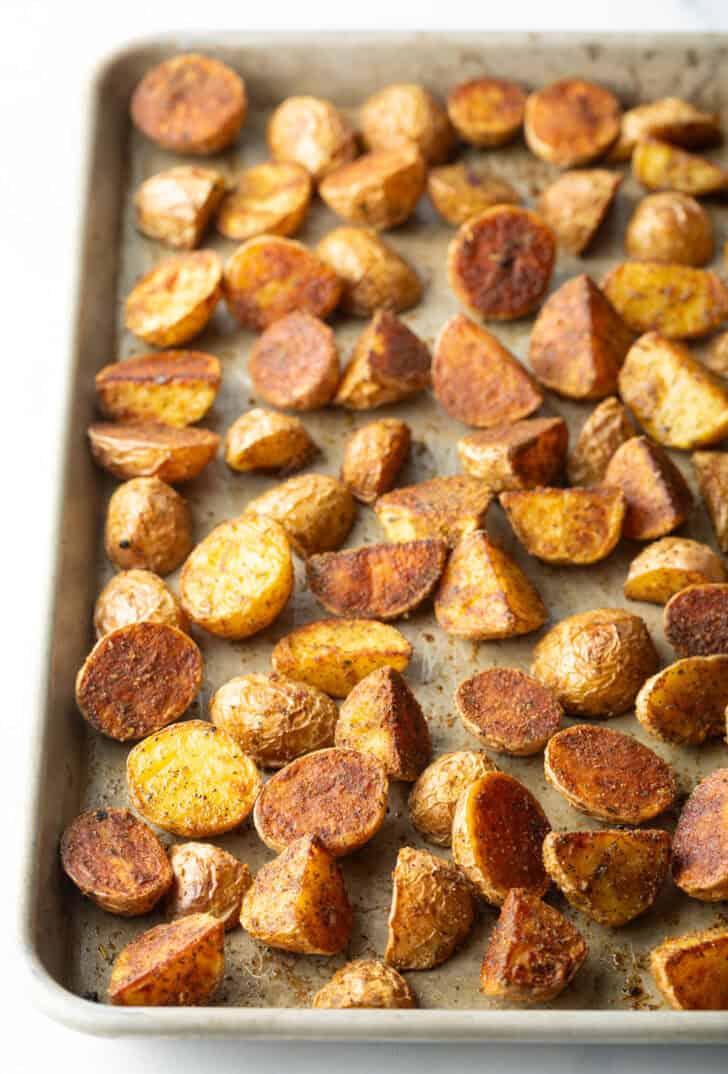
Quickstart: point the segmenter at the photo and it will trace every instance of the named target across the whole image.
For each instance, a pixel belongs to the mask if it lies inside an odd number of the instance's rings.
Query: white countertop
[[[214,1070],[216,1074],[249,1069],[304,1074],[340,1068],[351,1074],[383,1068],[392,1074],[441,1070],[511,1072],[657,1071],[724,1072],[727,1054],[721,1049],[643,1049],[493,1046],[337,1046],[227,1042],[104,1041],[86,1038],[52,1024],[30,1008],[23,971],[13,944],[18,822],[27,753],[28,687],[40,669],[39,634],[48,570],[50,499],[55,464],[48,446],[55,444],[60,420],[57,403],[67,355],[63,351],[75,272],[70,251],[81,139],[83,88],[97,59],[126,40],[168,29],[311,29],[315,28],[438,29],[473,27],[497,30],[728,30],[727,0],[610,0],[589,4],[581,0],[510,0],[505,4],[481,4],[482,19],[476,21],[473,0],[394,5],[390,0],[369,0],[364,7],[311,0],[304,5],[278,0],[259,5],[208,0],[200,9],[168,0],[126,0],[108,4],[79,0],[4,0],[0,6],[0,204],[4,220],[0,238],[0,315],[4,329],[0,363],[5,497],[0,542],[2,548],[4,612],[0,625],[5,668],[2,719],[2,749],[5,765],[0,784],[4,838],[3,882],[0,888],[0,1011],[2,1068],[8,1074],[35,1074],[51,1064],[54,1074],[76,1074]]]

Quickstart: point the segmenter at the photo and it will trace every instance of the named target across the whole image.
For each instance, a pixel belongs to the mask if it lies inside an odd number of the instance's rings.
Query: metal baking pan
[[[96,594],[110,573],[99,542],[105,504],[113,485],[91,464],[84,436],[94,414],[93,373],[103,364],[142,349],[120,329],[121,301],[137,276],[170,251],[134,232],[130,195],[140,180],[173,160],[132,131],[128,118],[129,93],[146,68],[178,50],[197,49],[219,56],[244,74],[253,106],[239,144],[219,161],[228,174],[265,156],[264,125],[271,106],[292,93],[323,95],[350,109],[378,87],[393,81],[420,81],[442,95],[455,82],[484,71],[536,86],[562,75],[579,74],[611,86],[626,104],[669,94],[683,95],[715,110],[728,108],[728,37],[711,36],[643,36],[450,34],[246,35],[172,36],[128,47],[104,62],[91,87],[85,189],[77,251],[79,271],[74,330],[69,346],[63,479],[56,532],[57,556],[47,642],[47,670],[33,718],[35,764],[30,777],[20,942],[31,969],[36,1001],[48,1014],[72,1027],[95,1034],[202,1035],[304,1039],[715,1042],[728,1040],[726,1013],[676,1013],[664,1009],[646,970],[645,953],[662,938],[723,920],[718,907],[689,900],[668,886],[655,908],[626,928],[611,931],[577,917],[591,947],[588,960],[572,986],[549,1009],[515,1010],[495,1007],[478,992],[478,967],[496,911],[485,909],[465,948],[439,969],[409,975],[423,1006],[415,1011],[311,1011],[312,993],[347,959],[383,952],[392,868],[401,844],[423,845],[406,819],[406,784],[393,784],[386,825],[370,844],[342,863],[358,921],[347,955],[332,959],[298,957],[259,946],[241,929],[228,934],[226,979],[215,1007],[178,1009],[119,1009],[102,1002],[113,956],[130,938],[160,918],[126,920],[101,912],[77,894],[61,875],[57,853],[60,831],[82,807],[125,803],[124,747],[88,731],[74,704],[74,676],[92,642],[91,613]],[[402,628],[417,650],[408,675],[429,718],[436,753],[474,744],[452,712],[452,690],[463,677],[491,664],[528,667],[535,637],[479,646],[447,637],[435,627],[430,609],[405,620]],[[491,526],[535,580],[555,621],[578,610],[625,603],[621,587],[634,548],[624,543],[606,562],[590,569],[549,568],[527,559],[494,508]],[[428,341],[457,306],[444,277],[445,248],[453,231],[438,221],[424,198],[414,220],[386,237],[417,267],[427,283],[426,300],[405,318]],[[203,693],[190,715],[204,717],[211,692],[232,675],[269,668],[271,645],[296,624],[322,616],[302,584],[299,564],[296,594],[276,624],[251,641],[233,645],[199,634],[207,666]],[[206,424],[220,432],[252,403],[245,358],[253,339],[220,311],[198,344],[224,361],[224,386]],[[454,443],[463,430],[425,395],[395,410],[413,427],[415,445],[404,483],[458,470]],[[236,515],[271,479],[233,474],[219,460],[187,488],[200,538],[218,521]],[[622,255],[621,234],[639,190],[627,177],[610,221],[585,261],[561,254],[552,287],[584,269],[597,278]],[[542,758],[499,758],[499,764],[534,790],[556,829],[591,825],[544,783]],[[344,435],[372,416],[329,410],[305,419],[322,451],[315,468],[336,474]],[[530,200],[553,172],[518,144],[492,155],[492,165]],[[673,750],[657,746],[676,766],[686,792],[701,776],[726,761],[725,745]],[[270,856],[250,826],[220,841],[255,869]],[[522,359],[526,353],[530,321],[498,326],[498,336]],[[336,221],[318,204],[300,238],[313,242]],[[574,433],[589,409],[551,398],[544,409],[565,415]],[[669,659],[657,606],[639,605],[666,663]],[[349,543],[378,539],[374,513],[363,509]],[[342,354],[347,354],[362,322],[337,322]],[[702,508],[684,529],[691,537],[711,539]],[[611,723],[643,738],[641,726],[629,715]],[[719,237],[724,234],[728,209],[711,206]],[[207,240],[228,253],[234,245],[212,238]]]

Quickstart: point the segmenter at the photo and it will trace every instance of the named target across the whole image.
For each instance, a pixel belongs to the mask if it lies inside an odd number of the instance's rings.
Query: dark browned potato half
[[[700,492],[711,520],[718,546],[723,553],[728,552],[728,452],[709,451],[701,451],[693,454],[692,463]]]
[[[606,558],[620,541],[625,513],[625,499],[620,489],[603,486],[588,488],[542,488],[508,491],[501,494],[499,500],[518,539],[530,554],[548,563],[571,565],[591,564]]]
[[[470,475],[452,475],[433,478],[415,485],[399,488],[378,498],[374,506],[375,513],[389,540],[397,542],[429,538],[440,538],[452,546],[464,535],[483,528],[492,496],[486,483]]]
[[[693,510],[693,498],[689,488],[680,471],[661,446],[654,443],[644,436],[634,436],[625,441],[613,454],[606,468],[604,484],[620,487],[626,500],[626,512],[623,527],[624,536],[636,540],[648,540],[665,536],[684,522]]]
[[[728,768],[722,768],[714,771],[699,783],[685,805],[679,819],[673,842],[673,878],[678,887],[694,898],[709,902],[721,901],[728,898]]]
[[[474,477],[481,479],[494,494],[512,489],[531,488],[550,484],[560,471],[568,445],[568,428],[563,418],[533,418],[495,426],[467,435],[457,442],[458,454],[464,470]]]
[[[728,584],[724,583],[690,585],[681,590],[670,599],[664,609],[663,620],[666,639],[679,657],[708,656],[728,653]]]
[[[356,343],[351,359],[344,372],[335,400],[336,404],[352,410],[365,410],[404,400],[429,386],[431,357],[428,347],[410,328],[388,310],[377,312]]]
[[[511,141],[519,132],[523,123],[526,95],[520,85],[508,79],[483,77],[459,83],[450,90],[447,103],[449,117],[457,131],[464,140],[478,147],[497,147]]]
[[[372,422],[357,429],[347,440],[344,446],[341,471],[341,479],[349,488],[356,499],[363,503],[373,504],[377,498],[391,489],[409,453],[411,441],[411,430],[405,422],[398,419],[388,418]]]
[[[578,78],[570,78],[556,81],[530,94],[525,104],[525,139],[532,152],[543,160],[563,168],[567,168],[585,164],[603,155],[617,139],[620,133],[621,108],[615,96],[603,86]]]
[[[650,966],[654,978],[663,996],[672,1007],[678,1010],[728,1010],[728,976],[725,971],[728,958],[728,928],[715,928],[666,940],[652,951]]]
[[[491,668],[477,673],[459,684],[455,694],[455,704],[465,727],[485,745],[497,751],[518,756],[534,754],[542,750],[549,738],[558,731],[563,715],[563,709],[551,691],[523,672],[514,668]]]
[[[308,411],[327,406],[336,392],[340,377],[338,350],[333,330],[319,319],[306,312],[295,311],[280,318],[266,328],[253,347],[248,360],[248,370],[255,391],[265,402],[278,408]]]

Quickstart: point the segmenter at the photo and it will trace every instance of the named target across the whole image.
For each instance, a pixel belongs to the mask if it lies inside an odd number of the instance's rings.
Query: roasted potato
[[[263,784],[257,767],[227,732],[205,721],[190,720],[171,725],[146,738],[132,749],[127,758],[127,790],[130,803],[145,819],[165,831],[191,838],[207,837],[224,833],[239,827],[250,813]]]
[[[355,132],[340,111],[328,100],[308,96],[287,97],[275,110],[268,125],[267,138],[273,159],[277,161],[288,161],[300,164],[308,171],[315,182],[319,182],[324,176],[354,159],[358,152]]]
[[[125,306],[125,324],[129,331],[151,345],[161,347],[176,347],[199,335],[208,324],[221,297],[222,263],[218,254],[208,249],[175,255],[161,262],[139,280],[127,298]]]
[[[616,451],[625,441],[637,435],[637,431],[620,401],[614,396],[605,399],[594,409],[581,427],[576,443],[567,460],[567,471],[569,482],[572,486],[588,487],[603,484],[609,462]]]
[[[639,690],[648,677],[657,671],[659,657],[643,620],[622,608],[603,608],[573,615],[556,624],[539,642],[534,649],[531,673],[545,686],[552,690],[569,715],[606,718],[621,714],[631,708]]]
[[[664,609],[663,620],[666,639],[679,657],[688,657],[728,654],[728,583],[691,585],[681,590],[670,599]]]
[[[296,417],[260,408],[254,408],[240,416],[229,428],[225,437],[225,461],[230,468],[238,472],[265,471],[291,472],[304,466],[316,452],[316,446],[302,422]]]
[[[283,162],[264,162],[241,172],[235,186],[223,199],[216,217],[216,229],[227,238],[241,242],[262,234],[288,236],[295,235],[302,226],[308,211],[312,193],[312,183],[308,172],[299,164]]]
[[[664,885],[669,870],[671,841],[668,833],[659,829],[627,831],[615,829],[610,830],[549,833],[544,840],[543,851],[545,867],[551,878],[572,905],[600,924],[613,927],[622,926],[650,908]]]
[[[169,889],[173,881],[172,870],[164,847],[154,832],[125,809],[100,808],[82,813],[64,830],[60,844],[61,863],[65,872],[82,893],[103,909],[124,916],[135,916],[149,912]]]
[[[673,844],[673,879],[677,886],[694,898],[709,902],[723,901],[728,897],[728,836],[726,826],[728,815],[728,768],[721,768],[714,771],[698,784],[682,810],[675,832]]]
[[[526,1004],[545,1003],[557,997],[570,983],[586,959],[588,948],[583,936],[564,915],[541,901],[539,897],[525,890],[516,888],[510,890],[503,904],[500,916],[490,936],[481,967],[480,982],[481,991],[489,996],[515,1003]]]
[[[255,392],[266,402],[276,407],[304,411],[318,409],[327,405],[336,392],[340,377],[338,350],[333,331],[322,321],[306,312],[295,311],[280,318],[266,328],[253,347],[248,360],[248,370]]]
[[[483,751],[463,751],[444,753],[425,768],[414,783],[408,799],[409,816],[412,823],[429,842],[450,847],[452,835],[452,823],[458,798],[470,785],[488,772],[495,770],[495,765]]]
[[[253,938],[272,947],[303,954],[332,955],[343,949],[349,941],[353,924],[353,913],[347,895],[342,874],[336,861],[314,836],[306,835],[290,843],[277,858],[262,867],[244,898],[241,913],[241,923]]]
[[[689,195],[673,191],[649,194],[636,207],[629,221],[625,234],[625,250],[631,258],[682,264],[698,267],[705,265],[712,259],[714,252],[713,230],[710,218],[701,205]]]
[[[667,537],[649,544],[632,562],[624,586],[624,593],[629,599],[645,601],[665,605],[676,592],[690,585],[705,583],[722,583],[728,581],[728,573],[722,560],[705,544],[685,538]]]
[[[153,423],[132,425],[109,423],[97,423],[89,427],[88,434],[91,452],[96,463],[119,479],[125,480],[133,478],[152,477],[174,484],[194,479],[212,460],[218,451],[220,437],[207,429],[189,428],[179,429]]]
[[[131,101],[131,116],[136,128],[166,150],[188,155],[207,156],[221,151],[234,142],[246,117],[247,103],[245,84],[238,74],[227,65],[209,56],[188,53],[175,56],[159,64],[146,73],[135,89]]]
[[[457,227],[491,207],[500,204],[519,204],[521,200],[516,190],[507,182],[499,177],[483,162],[463,161],[430,169],[427,179],[427,193],[438,214],[447,222]]]
[[[395,627],[369,619],[331,619],[305,624],[278,641],[271,656],[273,666],[278,673],[286,675],[315,687],[334,697],[346,697],[356,684],[377,668],[391,667],[399,671],[405,671],[412,654],[412,646]]]
[[[414,782],[431,758],[431,742],[427,722],[417,699],[404,678],[398,671],[386,666],[372,672],[352,689],[341,707],[335,729],[335,742],[337,747],[353,749],[374,756],[383,766],[390,779]]]
[[[496,640],[518,636],[538,629],[547,621],[548,613],[538,592],[516,563],[481,530],[464,536],[453,551],[442,576],[435,600],[435,612],[438,623],[447,633],[477,641]]]
[[[326,694],[312,686],[281,676],[254,673],[233,678],[217,689],[210,702],[210,718],[215,725],[223,728],[234,738],[242,750],[264,768],[280,768],[302,754],[333,745],[338,711],[336,705]]]
[[[340,309],[355,316],[369,317],[381,309],[396,313],[405,311],[418,304],[422,296],[422,284],[415,270],[387,243],[373,231],[360,227],[341,226],[327,233],[317,246],[317,254],[338,276],[343,286]]]
[[[404,846],[398,854],[393,876],[393,892],[388,924],[388,936],[384,959],[389,965],[405,970],[430,969],[446,961],[467,937],[474,920],[473,898],[466,879],[454,864],[426,851]]]
[[[492,497],[489,487],[480,479],[466,474],[438,477],[385,494],[375,502],[374,511],[389,541],[407,541],[430,537],[440,538],[452,547],[466,534],[484,528],[487,513]]]
[[[426,171],[425,160],[415,146],[404,146],[398,149],[380,150],[369,153],[327,175],[319,185],[319,195],[335,214],[353,223],[381,230],[391,229],[404,222],[413,212],[425,186]]]
[[[175,490],[156,477],[141,477],[125,482],[114,491],[108,505],[104,538],[106,554],[115,565],[122,569],[138,567],[163,575],[170,573],[184,560],[192,547],[191,516],[188,504]]]
[[[548,563],[567,565],[579,565],[595,563],[607,557],[620,541],[625,513],[625,499],[620,489],[604,486],[588,488],[539,488],[531,490],[503,492],[499,500],[519,541],[531,555]]]
[[[678,1010],[728,1010],[728,975],[725,968],[728,963],[728,928],[715,928],[666,940],[652,951],[650,962],[651,972],[662,995],[671,1006]]]
[[[710,518],[719,548],[728,554],[728,453],[720,452],[701,452],[694,453],[691,460],[701,495]]]
[[[441,163],[448,158],[454,145],[455,135],[446,110],[434,96],[420,84],[397,83],[382,88],[367,99],[362,106],[360,113],[361,134],[365,145],[369,150],[397,150],[414,146],[421,153],[426,163],[431,164]]]
[[[225,180],[218,171],[200,166],[180,165],[153,175],[143,182],[134,195],[135,220],[137,229],[144,234],[181,249],[193,249],[199,245],[203,235],[225,192]]]
[[[592,817],[609,822],[628,825],[638,825],[652,819],[672,806],[677,792],[677,783],[674,771],[664,760],[632,736],[601,726],[575,724],[559,732],[550,739],[545,749],[544,768],[546,779],[574,808]]]
[[[725,331],[714,338],[705,359],[705,364],[714,372],[724,376],[728,376],[728,331]]]
[[[273,775],[263,788],[256,802],[254,814],[255,827],[262,841],[273,850],[280,852],[302,836],[315,836],[327,853],[337,857],[352,853],[370,840],[382,826],[387,811],[388,780],[383,766],[374,756],[346,748],[329,748],[309,753],[295,760]]]
[[[447,109],[450,120],[460,136],[467,142],[475,146],[492,148],[506,144],[515,138],[523,124],[526,95],[520,85],[508,79],[483,77],[461,82],[452,88],[448,96]]]
[[[356,505],[347,486],[329,475],[311,473],[290,478],[247,503],[244,516],[256,515],[274,520],[282,527],[296,553],[302,557],[339,548],[345,540],[355,520]]]
[[[430,385],[431,356],[427,346],[412,330],[389,311],[384,310],[376,313],[358,340],[340,384],[334,403],[349,409],[364,410],[404,400]]]
[[[619,139],[608,153],[611,161],[629,161],[638,142],[651,137],[662,138],[667,142],[689,148],[705,148],[719,143],[721,139],[720,116],[716,113],[709,113],[702,111],[688,101],[669,96],[630,109],[623,114]]]
[[[499,752],[517,756],[525,756],[540,752],[550,737],[558,731],[563,715],[563,708],[552,692],[530,676],[515,668],[494,667],[477,673],[460,683],[455,694],[455,705],[466,729],[485,745]]]
[[[726,708],[728,704],[728,655],[686,657],[663,669],[645,682],[638,695],[635,704],[635,715],[648,732],[665,741],[681,744],[699,745],[712,737],[723,737],[726,732]]]
[[[616,391],[618,373],[634,337],[610,303],[587,275],[582,274],[569,280],[547,299],[534,325],[529,346],[529,361],[536,376],[541,383],[563,396],[576,399],[600,399]]]
[[[556,243],[554,233],[534,212],[517,206],[499,204],[487,209],[464,223],[449,245],[447,267],[449,283],[456,297],[469,312],[485,320],[506,321],[522,318],[530,313],[538,306],[548,287],[555,261]]]
[[[585,164],[603,155],[616,140],[620,132],[621,108],[615,96],[604,87],[578,78],[570,78],[554,82],[529,95],[526,101],[524,130],[526,142],[533,153],[543,160],[563,168],[569,168]]]
[[[627,261],[613,268],[602,281],[602,290],[629,328],[639,333],[655,330],[672,339],[691,339],[706,335],[721,325],[728,313],[728,291],[718,275],[708,270],[677,264],[666,264],[656,261]]]
[[[546,224],[552,228],[560,245],[571,253],[578,256],[584,253],[592,241],[610,209],[623,178],[620,174],[603,169],[580,170],[565,172],[553,181],[542,193],[538,202],[538,210]]]
[[[141,934],[124,947],[114,962],[108,992],[111,1004],[125,1006],[205,1006],[222,980],[224,973],[224,924],[211,915],[201,913],[187,916],[173,922],[159,925]]]
[[[373,504],[377,498],[391,489],[410,451],[411,433],[409,426],[399,419],[389,418],[372,422],[357,429],[347,440],[344,446],[341,471],[341,478],[356,499],[365,504]]]
[[[521,888],[536,895],[543,895],[551,884],[542,863],[542,842],[551,827],[541,806],[526,787],[507,774],[495,771],[486,774],[468,786],[458,800],[453,820],[452,837],[452,856],[479,893],[491,904],[501,906],[512,888]]]
[[[706,195],[724,191],[728,186],[728,173],[721,167],[706,159],[678,148],[665,141],[649,138],[636,143],[632,157],[632,168],[635,179],[648,190],[657,191],[667,190],[695,196]]]
[[[161,623],[186,632],[190,627],[177,598],[157,575],[149,571],[138,569],[133,569],[115,574],[99,594],[94,608],[94,623],[97,639],[119,628],[144,621]]]
[[[298,311],[325,319],[336,308],[342,293],[342,282],[334,272],[319,258],[298,241],[278,236],[261,235],[248,240],[238,247],[226,263],[223,278],[223,293],[229,312],[242,325],[250,330],[261,331],[285,315]]]
[[[548,485],[558,474],[562,466],[568,445],[568,429],[564,419],[557,417],[528,419],[496,426],[467,435],[458,441],[457,446],[459,457],[464,471],[484,482],[492,493]]]
[[[180,580],[180,597],[183,608],[189,619],[211,633],[224,638],[239,640],[255,634],[270,624],[283,609],[293,589],[293,572],[290,542],[283,529],[274,519],[260,515],[247,515],[218,525],[194,549],[185,563]]]
[[[334,974],[330,981],[319,990],[314,997],[311,1007],[327,1009],[404,1009],[418,1007],[416,996],[405,979],[391,967],[374,959],[360,959],[348,963]]]
[[[308,584],[313,596],[330,612],[347,617],[359,616],[387,621],[398,618],[417,608],[432,592],[443,571],[447,554],[447,544],[440,539],[428,538],[407,542],[371,544],[339,552],[329,552],[309,557],[306,564]]]
[[[193,351],[168,351],[162,354],[139,355],[104,367],[95,377],[97,399],[104,415],[121,422],[151,422],[180,427],[199,421],[213,404],[221,383],[221,369],[219,360],[213,356]]]
[[[607,466],[603,483],[621,488],[626,501],[626,511],[623,527],[623,534],[630,539],[643,541],[664,536],[682,524],[690,514],[694,506],[691,492],[681,473],[664,450],[643,435],[630,438],[615,451]]]
[[[236,927],[239,923],[242,898],[253,882],[248,867],[220,847],[208,843],[189,842],[172,846],[168,854],[174,880],[166,898],[166,909],[169,916],[175,919],[199,913],[208,914],[222,922],[226,930]]]

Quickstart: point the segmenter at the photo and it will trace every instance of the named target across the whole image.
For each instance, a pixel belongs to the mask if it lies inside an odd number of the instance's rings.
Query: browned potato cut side
[[[357,341],[350,361],[345,371],[335,399],[336,404],[353,410],[363,410],[401,401],[429,386],[431,359],[428,347],[412,330],[389,311],[385,310],[377,313]]]
[[[666,940],[652,951],[650,966],[652,974],[660,991],[670,1006],[678,1010],[728,1010],[728,928],[715,928]]]
[[[181,249],[193,249],[198,246],[211,218],[225,193],[225,179],[218,171],[198,166],[181,165],[153,175],[141,183],[134,196],[135,220],[137,229],[144,234]]]
[[[728,291],[716,273],[704,269],[678,264],[666,264],[656,261],[627,261],[611,269],[602,281],[602,290],[629,328],[638,333],[656,331],[671,339],[692,339],[704,336],[720,326],[728,313]]]
[[[605,487],[558,489],[543,488],[523,491],[512,491],[501,493],[499,500],[518,539],[530,554],[548,563],[578,565],[595,563],[607,557],[620,540],[625,512],[625,500],[621,490]]]
[[[338,350],[333,331],[322,321],[308,313],[295,311],[280,318],[266,328],[251,351],[248,361],[248,370],[255,392],[266,402],[276,407],[304,411],[317,409],[327,405],[336,392],[340,377]]]
[[[685,805],[679,819],[673,842],[673,878],[677,886],[694,898],[710,902],[720,901],[728,898],[728,768],[722,768],[714,771],[699,783]]]
[[[264,471],[291,472],[304,466],[316,452],[316,445],[300,419],[260,408],[255,408],[242,415],[229,427],[225,439],[225,461],[230,468],[238,472]]]
[[[348,963],[334,974],[330,981],[315,994],[311,1007],[322,1009],[408,1009],[418,1007],[416,996],[405,979],[391,967],[374,959],[361,959]]]
[[[528,96],[525,107],[525,139],[531,151],[541,159],[563,168],[573,167],[587,163],[603,155],[616,140],[620,132],[621,108],[615,96],[604,87],[578,78],[558,80]]]
[[[670,143],[688,148],[705,148],[721,142],[720,117],[717,113],[706,113],[691,103],[676,97],[666,97],[630,109],[623,114],[619,139],[610,152],[609,159],[615,161],[626,161],[630,159],[637,143],[651,137],[661,138]]]
[[[577,256],[583,254],[592,241],[605,218],[612,204],[623,179],[621,174],[602,169],[570,171],[555,179],[541,194],[538,204],[538,210],[546,223],[552,228],[560,245]]]
[[[314,181],[318,182],[327,174],[354,159],[357,154],[356,136],[349,123],[337,108],[328,100],[307,96],[288,97],[275,110],[268,125],[267,140],[274,160],[298,163],[308,171]]]
[[[550,737],[558,731],[563,715],[563,709],[552,693],[537,681],[516,668],[491,668],[474,675],[460,683],[455,694],[455,705],[466,729],[485,745],[497,751],[517,756],[530,755],[541,751]]]
[[[521,197],[511,184],[498,176],[484,163],[478,161],[466,161],[429,169],[427,181],[427,192],[435,209],[445,221],[457,227],[491,207],[500,204],[520,204]]]
[[[625,249],[631,258],[682,264],[698,267],[705,265],[712,259],[714,252],[713,230],[709,215],[693,197],[675,191],[650,194],[639,202],[630,219],[625,234]]]
[[[655,191],[668,190],[695,196],[706,195],[724,191],[728,186],[728,173],[721,167],[706,159],[685,151],[658,139],[648,138],[636,144],[632,157],[632,168],[635,179],[647,189]]]
[[[335,214],[353,223],[381,230],[393,228],[404,222],[413,212],[425,186],[426,168],[424,159],[415,146],[407,146],[397,149],[373,151],[327,175],[320,184],[319,193],[322,199]]]
[[[341,478],[356,499],[365,504],[373,504],[377,498],[391,489],[409,454],[411,442],[411,430],[404,421],[391,418],[378,420],[361,427],[348,438],[344,446],[341,470]]]
[[[489,487],[478,478],[466,474],[434,478],[416,485],[401,488],[380,497],[373,508],[388,540],[398,542],[430,537],[442,539],[452,546],[464,535],[483,528],[492,496]]]
[[[356,505],[348,488],[340,481],[327,475],[311,473],[290,478],[281,485],[275,486],[249,502],[245,509],[245,516],[260,516],[274,520],[282,527],[297,554],[303,557],[336,549],[344,542],[353,525],[356,513]]]
[[[342,280],[343,292],[340,304],[342,310],[359,317],[368,317],[380,310],[400,313],[418,304],[422,296],[422,284],[415,270],[393,248],[374,232],[364,228],[341,226],[328,233],[317,245],[317,254]]]
[[[97,423],[89,427],[88,434],[91,452],[96,463],[121,480],[144,477],[156,477],[172,485],[194,479],[215,457],[220,441],[219,436],[211,431],[195,428],[174,428],[152,423],[130,425],[109,423]]]
[[[164,260],[142,277],[125,300],[125,324],[129,331],[152,346],[173,347],[181,345],[201,333],[208,324],[221,297],[222,263],[217,253],[209,250],[182,253]]]
[[[390,150],[414,147],[420,152],[427,163],[437,164],[447,159],[452,149],[455,139],[454,132],[445,109],[435,97],[420,84],[397,83],[382,88],[367,99],[360,110],[360,122],[363,141],[369,150]]]
[[[408,809],[411,822],[429,842],[443,846],[450,846],[452,837],[452,823],[458,798],[471,784],[487,773],[497,768],[483,751],[455,751],[441,755],[420,774],[413,786],[408,799]]]
[[[623,526],[623,535],[634,540],[649,540],[664,536],[682,524],[689,516],[694,506],[691,492],[681,473],[664,450],[644,436],[636,436],[629,439],[617,449],[608,463],[603,484],[616,486],[622,490],[626,503],[626,513]]]
[[[670,599],[664,609],[663,620],[666,639],[679,657],[688,657],[728,654],[728,583],[708,583],[688,586],[677,593]]]
[[[243,171],[238,178],[234,189],[225,196],[217,213],[216,224],[218,231],[227,238],[240,241],[264,234],[287,236],[296,234],[302,226],[308,211],[312,192],[311,179],[306,169],[296,163],[266,162]]]
[[[646,681],[636,699],[635,714],[645,729],[662,740],[679,744],[700,745],[709,738],[722,737],[726,734],[726,708],[728,704],[728,655],[686,657],[665,668]]]
[[[463,469],[472,476],[481,479],[494,494],[512,489],[531,488],[550,484],[560,471],[568,447],[568,428],[563,418],[534,418],[496,426],[467,435],[458,441],[457,448]]]
[[[166,909],[169,916],[176,919],[198,913],[205,913],[222,922],[226,931],[238,926],[243,896],[253,882],[248,867],[222,848],[206,843],[189,842],[172,846],[169,853],[169,859],[173,875],[173,882],[166,901]]]
[[[685,538],[666,537],[650,544],[632,561],[624,587],[625,596],[633,600],[639,600],[659,604],[666,604],[674,594],[691,585],[706,583],[723,583],[728,581],[728,573],[722,560],[705,544]]]
[[[190,626],[177,598],[157,575],[149,571],[137,569],[120,572],[111,578],[98,596],[94,611],[94,623],[97,639],[119,628],[144,621],[162,623],[186,632]]]
[[[573,450],[568,457],[567,468],[569,483],[573,486],[586,487],[603,484],[609,462],[618,448],[630,438],[637,435],[637,431],[620,401],[614,397],[607,397],[591,413],[582,426]]]
[[[456,84],[448,94],[447,107],[450,120],[459,134],[466,142],[479,147],[498,147],[514,139],[523,125],[526,95],[520,85],[508,79],[494,78],[477,78]]]
[[[104,539],[106,554],[115,565],[123,569],[139,567],[164,575],[170,573],[185,559],[192,545],[191,516],[187,502],[172,488],[156,477],[132,479],[117,488],[110,499],[107,511]]]
[[[709,515],[719,548],[724,552],[728,552],[728,453],[720,452],[701,452],[694,453],[691,460],[701,495]]]
[[[97,397],[102,411],[106,416],[122,422],[155,422],[181,428],[200,420],[213,404],[221,383],[221,368],[218,358],[200,352],[186,351],[168,351],[163,354],[140,355],[106,366],[96,374],[95,382]]]

